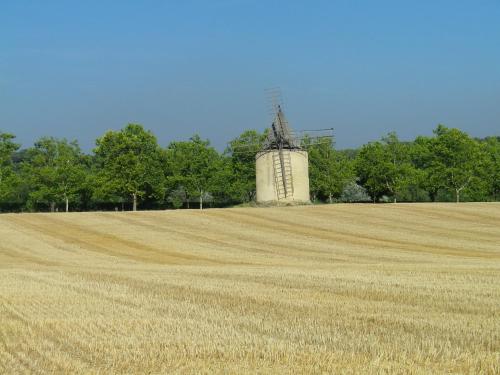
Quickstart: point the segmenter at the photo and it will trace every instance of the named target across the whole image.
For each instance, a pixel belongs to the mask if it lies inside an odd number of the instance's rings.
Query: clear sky
[[[281,86],[290,124],[295,130],[335,127],[338,148],[353,147],[378,138],[390,131],[396,131],[403,140],[420,134],[429,135],[438,123],[460,128],[475,136],[500,135],[500,0],[473,0],[259,1],[233,0],[181,1],[125,0],[45,1],[0,0],[0,130],[14,133],[25,148],[42,135],[78,139],[86,152],[93,148],[95,139],[109,129],[118,129],[129,122],[139,122],[154,132],[163,146],[172,140],[184,140],[196,132],[220,149],[245,129],[263,130],[269,124],[265,88]]]

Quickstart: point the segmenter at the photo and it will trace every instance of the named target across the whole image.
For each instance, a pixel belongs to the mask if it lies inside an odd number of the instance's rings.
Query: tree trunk
[[[52,213],[55,212],[55,202],[50,202],[50,210]]]
[[[460,201],[460,189],[456,189],[456,203],[459,203]]]
[[[397,203],[397,199],[396,196],[394,196],[393,201],[393,203]]]
[[[65,197],[65,212],[69,212],[69,201],[68,197]]]
[[[432,191],[433,192],[429,191],[429,193],[428,191],[429,197],[431,201],[431,202],[435,202],[436,201],[436,197],[437,193]]]
[[[329,202],[330,204],[333,203],[332,195],[333,194],[329,193]]]
[[[135,193],[132,194],[133,200],[133,211],[137,211],[137,194]]]
[[[200,198],[199,199],[200,203],[200,207],[199,207],[201,211],[203,208],[203,198],[202,194],[200,194]]]

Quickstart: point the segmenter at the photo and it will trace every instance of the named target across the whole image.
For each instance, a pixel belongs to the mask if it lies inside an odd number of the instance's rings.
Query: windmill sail
[[[271,130],[268,134],[267,140],[264,145],[264,150],[270,150],[274,149],[278,150],[285,149],[300,149],[300,144],[295,138],[291,130],[281,107],[281,105],[277,105],[276,111],[273,122],[271,126]]]
[[[277,196],[278,200],[287,198],[293,195],[293,176],[292,165],[290,159],[290,150],[294,150],[300,149],[299,144],[294,137],[281,107],[281,105],[277,105],[274,120],[271,126],[271,130],[264,145],[264,150],[267,151],[277,150],[278,152],[273,154],[273,168],[274,172]]]

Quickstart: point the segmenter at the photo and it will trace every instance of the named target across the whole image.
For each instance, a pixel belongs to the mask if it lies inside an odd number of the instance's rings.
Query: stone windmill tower
[[[260,204],[273,205],[303,204],[310,202],[309,183],[309,165],[307,148],[324,143],[331,145],[333,140],[333,129],[324,129],[293,132],[284,114],[280,90],[276,88],[269,91],[272,106],[271,111],[272,124],[263,143],[259,141],[250,141],[235,147],[230,146],[233,154],[248,154],[255,155],[256,181],[256,202]]]
[[[256,199],[258,203],[290,204],[293,203],[306,203],[310,201],[309,188],[308,157],[308,152],[302,149],[300,140],[295,137],[288,124],[281,105],[276,105],[275,108],[274,118],[267,138],[261,151],[256,154]]]

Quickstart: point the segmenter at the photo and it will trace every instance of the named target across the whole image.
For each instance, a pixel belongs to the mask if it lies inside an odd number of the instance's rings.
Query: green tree
[[[389,161],[389,165],[386,185],[393,198],[394,204],[397,200],[397,196],[410,187],[414,182],[417,177],[415,169],[411,163],[410,152],[411,144],[400,142],[395,132],[391,132],[386,136],[382,138],[382,139]]]
[[[22,167],[23,173],[29,183],[30,187],[29,200],[31,204],[43,202],[47,203],[53,212],[58,202],[64,202],[65,206],[65,211],[69,212],[69,203],[78,200],[79,196],[79,192],[85,179],[86,169],[83,160],[84,157],[76,141],[69,142],[65,139],[60,140],[52,137],[43,137],[35,143],[33,148],[28,149],[28,156]]]
[[[224,204],[228,202],[232,203],[237,202],[239,203],[253,199],[251,197],[246,199],[249,195],[242,194],[242,190],[238,189],[237,179],[232,168],[231,159],[228,155],[223,154],[218,157],[215,163],[215,171],[213,176],[210,181],[211,186],[210,193],[210,198],[212,202],[217,202],[220,204]]]
[[[182,207],[184,203],[187,199],[187,194],[185,189],[183,185],[179,185],[173,189],[170,193],[168,197],[168,201],[173,205],[173,207],[177,209]]]
[[[230,141],[225,153],[229,158],[229,165],[225,165],[228,169],[226,174],[228,178],[226,186],[229,196],[236,200],[246,202],[254,200],[256,193],[256,182],[255,157],[258,151],[262,149],[263,143],[266,137],[266,133],[260,133],[254,130],[247,130],[236,138]]]
[[[310,144],[305,140],[306,148],[308,152],[309,164],[310,189],[314,201],[317,197],[329,200],[327,202],[332,203],[334,198],[338,199],[341,195],[344,187],[355,179],[353,167],[353,164],[346,154],[336,151],[333,146],[333,141],[324,141],[317,144]]]
[[[96,182],[99,186],[96,190],[96,196],[111,198],[121,197],[122,199],[131,198],[133,210],[137,210],[139,201],[148,198],[162,199],[164,195],[164,174],[161,163],[161,152],[155,136],[138,124],[129,124],[120,131],[109,131],[95,141],[97,146],[94,150],[99,170],[96,177]]]
[[[418,136],[412,144],[410,150],[411,159],[416,171],[416,182],[418,186],[426,192],[432,202],[435,202],[438,195],[439,190],[445,188],[445,184],[436,169],[437,165],[434,157],[433,150],[435,138],[422,136]]]
[[[15,136],[11,134],[0,132],[0,203],[14,200],[19,190],[20,180],[19,176],[15,173],[13,161],[13,156],[20,146],[14,142]]]
[[[197,199],[199,203],[199,208],[203,209],[204,198],[208,197],[214,188],[218,170],[221,165],[219,153],[210,145],[209,140],[202,140],[198,135],[194,135],[189,141],[171,142],[166,151],[166,163],[169,174],[167,181],[169,190],[177,193],[182,186],[188,206],[191,199]]]
[[[384,194],[387,194],[393,197],[393,201],[396,202],[398,194],[404,191],[412,181],[415,175],[413,167],[410,161],[410,156],[407,144],[401,143],[395,133],[390,133],[385,137],[383,137],[381,142],[373,142],[363,146],[357,156],[356,163],[356,171],[360,179],[361,184],[368,190],[374,201]]]
[[[443,125],[438,125],[434,132],[436,136],[434,141],[431,143],[432,161],[430,165],[431,178],[441,181],[444,186],[454,192],[457,204],[460,201],[460,195],[463,190],[469,187],[474,178],[478,173],[478,162],[481,158],[479,144],[464,132],[453,128],[448,128]]]
[[[484,142],[484,150],[486,153],[488,160],[485,164],[485,168],[483,169],[482,178],[487,181],[489,194],[492,200],[496,201],[500,200],[500,137],[487,137]]]
[[[356,158],[355,168],[361,185],[367,189],[367,190],[375,203],[378,198],[387,192],[387,187],[385,175],[387,174],[387,169],[386,154],[383,145],[379,142],[370,142],[362,147]]]

